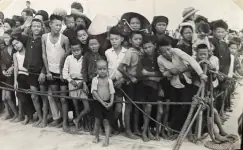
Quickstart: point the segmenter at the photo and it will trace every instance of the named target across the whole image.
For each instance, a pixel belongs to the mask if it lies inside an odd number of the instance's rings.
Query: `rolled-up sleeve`
[[[199,75],[203,74],[203,70],[202,69],[198,63],[194,58],[190,56],[186,53],[179,49],[175,48],[174,48],[171,50],[172,52],[173,53],[179,57],[184,61],[188,62],[190,65],[197,73]]]

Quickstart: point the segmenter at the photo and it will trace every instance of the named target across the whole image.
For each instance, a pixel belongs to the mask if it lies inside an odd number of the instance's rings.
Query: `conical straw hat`
[[[96,15],[89,27],[88,29],[88,33],[91,35],[99,35],[104,33],[107,32],[108,28],[109,27],[117,25],[117,24],[119,20],[117,18],[113,17],[107,17],[109,16],[98,14],[100,15]]]

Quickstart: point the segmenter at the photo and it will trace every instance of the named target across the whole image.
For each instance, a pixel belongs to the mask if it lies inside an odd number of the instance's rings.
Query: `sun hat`
[[[198,10],[193,7],[188,7],[184,9],[182,13],[183,21],[184,21],[190,17],[190,16],[194,14],[198,11],[200,10]]]

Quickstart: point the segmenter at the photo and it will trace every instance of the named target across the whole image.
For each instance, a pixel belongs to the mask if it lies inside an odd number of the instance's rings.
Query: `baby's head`
[[[99,59],[96,63],[97,69],[97,73],[99,77],[103,77],[103,78],[108,76],[108,65],[107,61],[106,61],[102,59],[100,61]]]
[[[202,22],[198,24],[197,28],[198,38],[203,39],[208,36],[209,36],[211,32],[210,29],[210,25],[207,23]]]
[[[196,53],[197,51],[196,56],[196,57],[198,61],[205,60],[209,58],[209,50],[207,45],[205,44],[199,44],[196,48]]]
[[[68,29],[74,29],[75,27],[75,21],[73,16],[71,15],[67,15],[65,18],[65,25],[66,25]]]

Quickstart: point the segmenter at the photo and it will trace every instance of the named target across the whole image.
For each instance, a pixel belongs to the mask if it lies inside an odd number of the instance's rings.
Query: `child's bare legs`
[[[118,133],[119,133],[117,124],[118,120],[121,115],[122,111],[122,103],[116,103],[115,106],[114,119],[116,126],[115,128],[117,128],[113,130],[116,130],[113,132]],[[122,101],[122,97],[120,97],[116,96],[116,100],[118,101]],[[122,122],[120,122],[120,123],[122,127]]]
[[[48,101],[48,97],[46,96],[41,96],[41,97],[43,104],[43,109],[42,107],[43,113],[43,118],[40,124],[39,125],[40,128],[45,128],[47,125],[47,119],[49,106]],[[42,92],[46,92],[47,90],[47,89],[44,85],[40,85],[40,91]]]
[[[79,129],[79,123],[81,119],[82,119],[84,115],[88,114],[90,112],[90,108],[89,103],[87,100],[82,100],[82,101],[84,108],[81,112],[76,119],[73,120],[73,121],[75,125],[77,130]]]
[[[39,96],[34,94],[31,95],[32,102],[33,100],[34,107],[38,117],[38,121],[32,126],[36,127],[40,124],[43,118],[42,117],[42,113],[40,104],[39,100]],[[38,88],[33,86],[30,86],[31,91],[36,92],[38,92]]]
[[[94,129],[95,127],[94,131],[95,133],[94,132],[95,135],[95,139],[94,137],[93,143],[98,143],[99,141],[99,136],[101,124],[101,120],[97,118],[95,118],[95,125]]]
[[[17,119],[18,117],[18,112],[16,106],[13,101],[12,96],[12,95],[11,91],[5,91],[5,100],[7,101],[8,105],[12,111],[13,111],[14,115],[12,119],[13,120]]]
[[[79,104],[77,99],[73,99],[72,102],[73,100],[74,109],[76,117],[80,114],[80,110],[78,104]]]
[[[105,147],[109,146],[109,142],[110,132],[110,125],[108,120],[106,119],[104,119],[103,124],[104,124],[105,132],[105,139],[103,145],[103,147]]]
[[[142,135],[142,139],[144,142],[148,142],[150,140],[147,136],[149,125],[149,120],[150,122],[149,116],[148,118],[145,114],[143,117],[144,117],[144,122]],[[152,105],[150,104],[146,104],[144,109],[146,114],[150,116],[151,116]]]
[[[221,121],[218,113],[216,109],[214,109],[214,121],[217,126],[219,130],[219,134],[223,136],[226,136],[227,134],[223,128],[221,124]]]
[[[162,114],[163,116],[163,105],[162,104],[158,104],[157,112],[156,121],[159,122],[161,122]],[[156,135],[155,136],[156,140],[160,140],[160,135],[159,137],[160,131],[160,127],[161,127],[157,122],[156,124]]]
[[[165,105],[164,116],[163,123],[165,126],[168,121],[169,117],[169,115],[170,105]],[[161,133],[162,131],[162,137],[165,137],[163,138],[167,137],[165,133],[165,127],[162,127]],[[170,102],[169,98],[168,100],[167,98],[166,102]]]
[[[58,102],[59,99],[54,97],[49,96],[48,99],[50,104],[51,112],[52,110],[53,120],[50,124],[50,126],[54,126],[52,127],[59,125],[61,121],[61,119],[59,115],[59,111]],[[59,86],[57,85],[50,85],[48,91],[50,93],[53,91],[57,91],[59,90]]]
[[[141,136],[141,133],[139,129],[139,121],[140,117],[139,119],[140,115],[140,111],[136,108],[135,108],[134,112],[135,110],[134,115],[134,134],[140,136]]]
[[[69,131],[68,124],[68,104],[66,99],[65,98],[61,98],[62,115],[63,117],[63,123],[62,125],[64,132],[68,132]],[[60,90],[63,91],[67,91],[67,86],[60,86]],[[66,94],[68,93],[63,93],[63,92],[59,95],[64,96],[68,95]]]
[[[126,105],[125,103],[125,114],[124,118],[125,126],[125,136],[132,139],[137,139],[140,137],[138,137],[131,132],[130,123],[130,117],[132,109],[132,105],[131,103],[127,103]]]

